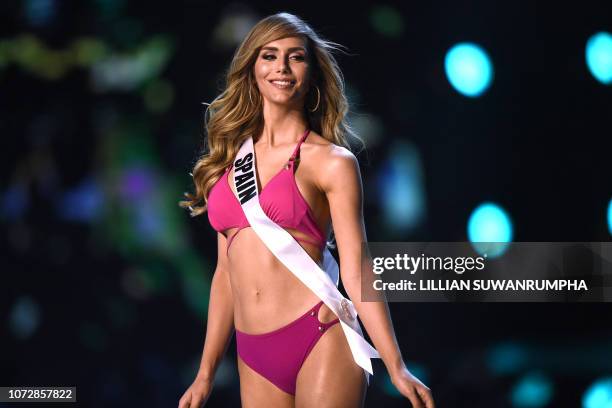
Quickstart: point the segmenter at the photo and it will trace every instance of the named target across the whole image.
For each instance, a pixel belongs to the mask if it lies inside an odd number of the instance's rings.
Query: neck
[[[282,105],[264,103],[263,112],[264,123],[261,135],[258,139],[256,144],[266,146],[271,148],[285,144],[295,144],[308,127],[308,122],[302,108],[289,107]]]

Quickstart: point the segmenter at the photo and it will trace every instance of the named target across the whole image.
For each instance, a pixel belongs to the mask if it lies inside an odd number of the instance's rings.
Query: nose
[[[280,73],[281,72],[288,72],[289,70],[289,65],[287,60],[285,60],[287,59],[283,57],[277,59],[278,65],[277,63],[276,71]]]

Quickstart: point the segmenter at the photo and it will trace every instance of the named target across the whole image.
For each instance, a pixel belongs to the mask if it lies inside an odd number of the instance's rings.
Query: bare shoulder
[[[338,180],[347,180],[354,179],[359,173],[358,161],[354,154],[347,148],[334,144],[312,131],[308,141],[311,143],[310,154],[312,163],[316,163],[317,183],[322,191],[329,191]]]
[[[317,163],[317,165],[326,167],[329,165],[340,165],[344,162],[345,163],[357,162],[356,158],[352,152],[346,148],[335,144],[324,138],[312,130],[308,138],[308,147],[310,155],[313,161]]]

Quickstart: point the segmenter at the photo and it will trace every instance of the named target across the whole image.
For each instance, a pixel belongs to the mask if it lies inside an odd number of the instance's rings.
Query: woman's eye
[[[272,54],[264,54],[262,57],[262,59],[267,60],[271,60],[275,58],[276,58],[276,56]],[[305,59],[303,55],[293,55],[295,56],[291,56],[290,58],[295,60],[302,61]]]

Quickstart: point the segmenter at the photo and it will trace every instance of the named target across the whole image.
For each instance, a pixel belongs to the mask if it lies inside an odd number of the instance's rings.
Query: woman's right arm
[[[226,253],[227,241],[223,234],[218,233],[218,255],[217,266],[212,280],[210,294],[207,325],[204,347],[198,376],[212,380],[217,368],[225,353],[234,330],[234,308],[232,292],[228,272],[228,262]]]
[[[227,243],[224,234],[218,233],[218,257],[217,264],[211,285],[206,333],[202,357],[199,370],[193,383],[186,391],[179,401],[179,408],[198,408],[207,400],[211,390],[215,373],[226,351],[234,331],[234,308],[232,292],[228,272],[228,262],[226,253]]]

